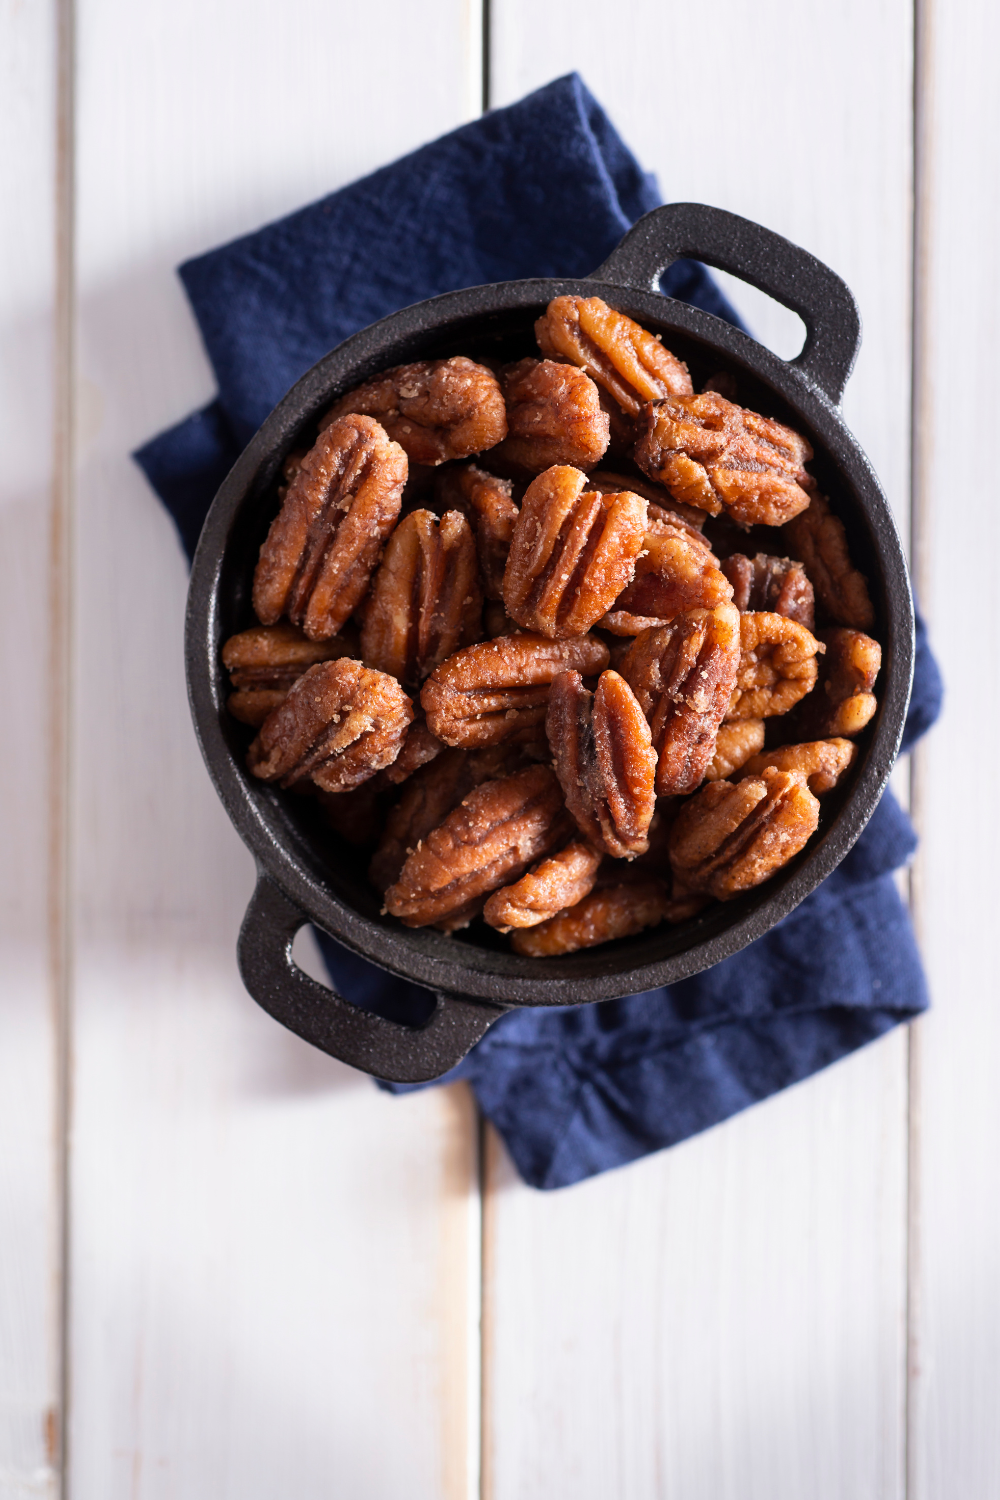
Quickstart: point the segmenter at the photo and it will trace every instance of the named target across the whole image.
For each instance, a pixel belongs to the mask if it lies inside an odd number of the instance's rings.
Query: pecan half
[[[695,540],[702,539],[701,529],[706,521],[705,512],[675,501],[663,487],[652,483],[646,479],[598,468],[588,474],[588,487],[604,494],[614,494],[629,491],[647,500],[647,525],[652,526],[654,522],[666,523],[681,528]]]
[[[619,859],[642,853],[648,848],[648,832],[655,806],[654,781],[657,761],[652,746],[649,726],[628,684],[616,671],[604,671],[593,696],[585,687],[579,672],[565,672],[553,681],[546,718],[546,732],[553,757],[554,768],[564,792],[567,807],[581,832],[592,844]]]
[[[398,518],[407,470],[406,455],[369,416],[343,416],[323,431],[292,478],[280,510],[261,549],[253,581],[253,609],[263,624],[274,625],[284,614],[312,640],[325,640],[336,634],[362,600],[385,540]]]
[[[730,701],[740,660],[740,614],[729,602],[714,609],[685,612],[669,624],[639,634],[620,666],[651,727],[653,747],[658,757],[656,792],[660,795],[691,793],[701,782],[713,755],[717,732]]]
[[[542,861],[515,883],[493,893],[484,904],[483,915],[487,922],[502,932],[536,926],[581,901],[593,888],[602,855],[587,843],[578,841],[569,844],[558,853]]]
[[[864,576],[854,566],[850,557],[844,525],[832,512],[827,499],[818,493],[813,495],[808,508],[790,522],[785,534],[790,551],[803,563],[814,588],[822,616],[836,624],[867,631],[874,623],[875,616]]]
[[[644,429],[634,454],[637,463],[650,477],[664,484],[674,498],[716,515],[724,508],[740,524],[782,525],[808,506],[813,482],[803,466],[813,455],[806,439],[784,425],[737,406],[714,391],[695,396],[682,396],[658,401],[646,407],[643,418]]]
[[[527,358],[499,370],[499,378],[506,405],[508,435],[491,453],[491,458],[537,475],[553,465],[570,465],[587,470],[600,461],[608,446],[610,425],[607,413],[602,410],[597,387],[584,371],[571,364]]]
[[[610,607],[631,578],[644,540],[646,525],[646,500],[629,492],[608,497],[586,489],[586,475],[570,466],[554,466],[534,480],[525,493],[513,536],[504,576],[503,595],[508,614],[522,626],[556,639],[584,634]]]
[[[588,676],[604,671],[609,659],[608,648],[597,637],[587,636],[556,642],[535,634],[525,633],[504,636],[463,649],[437,668],[422,688],[421,699],[431,731],[448,745],[474,747],[496,745],[506,740],[544,737],[544,721],[551,683],[562,671],[573,670]]]
[[[466,518],[457,511],[449,511],[439,520],[430,510],[414,510],[399,523],[389,540],[381,564],[373,580],[360,637],[364,663],[394,676],[411,691],[439,664],[458,649],[481,638],[482,597],[474,538]]]
[[[767,766],[758,777],[748,777],[734,784],[722,780],[709,783],[683,806],[670,833],[670,858],[675,877],[675,892],[706,893],[724,901],[767,880],[801,850],[818,825],[819,803],[798,776]]]
[[[461,510],[473,528],[476,540],[480,570],[486,597],[491,600],[501,600],[503,576],[514,528],[520,510],[511,497],[512,485],[510,480],[498,478],[471,464],[441,470],[436,487],[436,500],[443,508]]]
[[[755,755],[759,758],[765,742],[765,727],[763,719],[749,719],[722,724],[719,729],[713,758],[705,774],[705,781],[726,779],[743,766]]]
[[[815,608],[813,587],[802,565],[792,559],[772,557],[759,552],[752,558],[742,554],[734,554],[722,560],[721,569],[733,587],[733,602],[740,611],[765,611],[775,613],[797,621],[811,631],[815,623]]]
[[[819,632],[819,637],[826,649],[816,690],[797,712],[795,726],[799,732],[810,737],[851,736],[859,734],[871,719],[878,704],[872,690],[881,666],[881,648],[878,642],[862,632],[842,627],[833,627]]]
[[[815,686],[817,676],[816,653],[823,653],[824,647],[806,628],[795,621],[771,612],[753,612],[740,615],[741,657],[735,686],[726,715],[728,720],[759,719],[786,713]]]
[[[565,360],[584,369],[628,413],[637,415],[646,403],[671,395],[683,395],[693,390],[687,368],[661,342],[632,319],[615,310],[598,297],[583,298],[568,295],[555,298],[534,327],[541,352],[552,359]]]
[[[841,777],[853,763],[857,755],[857,747],[847,739],[834,738],[784,746],[754,756],[743,765],[743,775],[759,776],[769,766],[796,776],[803,780],[813,794],[819,796],[833,789]]]
[[[237,720],[253,727],[259,727],[270,712],[282,703],[294,682],[311,666],[318,662],[358,654],[357,642],[353,635],[340,635],[327,642],[311,642],[295,627],[285,621],[275,625],[252,627],[229,638],[222,649],[222,662],[229,673],[234,691],[227,701],[227,709]]]
[[[631,936],[671,918],[674,907],[667,886],[657,878],[646,881],[604,886],[591,892],[574,906],[537,926],[513,932],[510,944],[519,955],[531,957],[547,957],[565,954]]]
[[[347,658],[313,665],[292,687],[283,703],[268,716],[248,751],[248,766],[254,776],[289,787],[308,779],[327,792],[343,792],[358,786],[395,760],[413,714],[411,702],[395,679]]]
[[[503,779],[486,782],[469,793],[407,858],[398,879],[385,893],[386,910],[410,927],[432,925],[447,932],[466,925],[481,909],[489,893],[518,879],[534,862],[565,841],[570,825],[557,779],[546,766],[534,766]]]
[[[677,615],[694,608],[713,609],[732,598],[734,589],[702,537],[696,541],[684,530],[669,524],[658,523],[647,530],[642,550],[636,562],[634,577],[600,622],[601,628],[620,635],[635,635],[644,629],[667,623]]]
[[[504,402],[497,379],[488,368],[462,356],[419,362],[388,369],[342,397],[323,418],[322,427],[349,413],[362,413],[376,418],[415,464],[435,466],[448,460],[465,458],[494,446],[506,436],[507,426]]]

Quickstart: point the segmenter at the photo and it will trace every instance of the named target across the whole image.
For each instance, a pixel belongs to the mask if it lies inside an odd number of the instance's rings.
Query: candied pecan
[[[449,511],[439,520],[430,510],[416,510],[399,523],[389,540],[380,566],[373,579],[360,641],[364,663],[397,677],[405,688],[412,690],[438,665],[457,650],[481,638],[482,599],[474,538],[466,518],[457,511]]]
[[[654,781],[657,761],[652,746],[649,726],[629,686],[616,671],[604,671],[593,696],[585,687],[579,672],[565,672],[553,681],[546,717],[546,730],[556,772],[566,798],[566,805],[581,832],[595,846],[620,859],[648,849],[648,831],[655,805]]]
[[[629,937],[669,919],[673,905],[667,887],[660,879],[605,886],[592,891],[574,906],[537,926],[513,932],[510,944],[519,955],[531,957],[546,957],[569,953],[621,938]]]
[[[579,902],[592,890],[602,855],[586,842],[575,841],[537,865],[514,884],[494,892],[485,903],[483,914],[488,923],[502,932],[536,926]]]
[[[338,400],[322,420],[321,428],[345,414],[359,412],[376,418],[415,464],[435,466],[448,460],[464,458],[494,446],[505,437],[507,429],[504,401],[496,378],[490,369],[463,356],[401,365],[376,376]]]
[[[248,765],[253,775],[265,781],[278,781],[284,788],[309,779],[326,792],[343,792],[358,786],[395,760],[413,714],[411,703],[395,679],[346,657],[312,666],[292,687],[283,703],[268,716],[248,751]]]
[[[441,470],[436,487],[436,498],[445,508],[462,510],[475,532],[480,568],[485,595],[490,600],[501,600],[503,577],[512,535],[520,511],[511,496],[512,484],[510,480],[498,478],[471,464]]]
[[[822,616],[836,624],[866,631],[874,624],[875,614],[868,592],[866,579],[854,566],[850,557],[844,525],[832,512],[827,498],[816,492],[805,510],[791,521],[785,534],[790,551],[802,562],[813,585]]]
[[[665,348],[656,337],[597,297],[583,298],[568,295],[555,298],[534,327],[541,352],[550,358],[565,360],[583,368],[628,414],[637,415],[646,403],[668,396],[690,394],[692,387],[687,367]]]
[[[600,405],[598,388],[584,371],[571,364],[526,358],[500,369],[499,378],[506,405],[508,436],[491,452],[491,458],[537,475],[553,465],[571,465],[581,469],[591,469],[605,453],[609,439],[609,418]]]
[[[706,541],[701,532],[706,519],[705,512],[675,501],[663,487],[652,483],[644,477],[630,476],[604,469],[597,469],[588,473],[588,486],[604,494],[630,491],[647,500],[647,525],[651,527],[655,521],[681,528],[695,540]]]
[[[734,588],[733,601],[740,611],[768,611],[793,619],[811,631],[815,623],[814,592],[810,581],[801,564],[791,559],[774,557],[759,552],[752,558],[742,554],[734,554],[721,561],[721,569]]]
[[[407,858],[397,881],[385,893],[386,910],[410,927],[432,925],[447,933],[465,925],[481,910],[489,893],[518,879],[534,862],[564,842],[571,827],[557,779],[547,767],[536,765],[499,780],[487,781],[470,792]]]
[[[437,668],[422,688],[421,699],[431,731],[447,744],[482,748],[505,740],[543,737],[545,712],[552,680],[562,672],[573,669],[589,676],[603,671],[609,660],[608,648],[597,637],[587,636],[556,642],[536,634],[523,633],[504,636],[463,649]]]
[[[274,625],[252,627],[229,638],[222,649],[222,661],[230,675],[234,693],[227,699],[227,709],[238,720],[253,727],[259,727],[270,712],[282,703],[294,682],[311,666],[318,662],[356,654],[358,648],[354,634],[340,635],[327,642],[310,642],[297,628],[286,622]]]
[[[822,654],[824,647],[806,628],[795,621],[774,613],[762,611],[740,614],[741,657],[736,682],[726,716],[728,720],[759,719],[786,713],[815,686],[817,676],[816,653]]]
[[[313,641],[335,636],[363,598],[384,541],[398,518],[407,470],[406,455],[369,416],[350,415],[325,428],[291,480],[285,498],[262,546],[253,581],[253,607],[262,624],[275,624],[284,614]]]
[[[759,776],[767,766],[798,776],[813,794],[819,796],[833,789],[857,756],[857,747],[842,737],[783,746],[754,756],[743,765],[743,775]]]
[[[395,760],[383,773],[389,784],[397,785],[406,780],[421,767],[435,759],[444,751],[445,747],[429,730],[424,719],[422,716],[414,719],[407,730],[401,749]]]
[[[613,607],[599,622],[601,627],[615,634],[635,635],[644,629],[667,623],[677,615],[693,608],[713,609],[733,596],[733,588],[702,537],[696,543],[685,531],[668,524],[659,523],[647,530],[642,550],[636,562],[634,577],[615,602]]]
[[[832,627],[819,632],[819,637],[826,649],[816,690],[796,714],[796,730],[811,737],[850,736],[859,734],[871,720],[878,702],[871,691],[881,666],[881,648],[878,642],[862,632],[844,627]]]
[[[675,894],[704,892],[725,901],[769,878],[801,850],[818,825],[819,803],[798,776],[767,766],[758,777],[748,777],[735,784],[725,781],[710,782],[683,806],[670,832],[670,858],[675,877]]]
[[[718,732],[713,759],[705,773],[705,781],[712,781],[725,779],[748,762],[751,757],[763,750],[765,739],[765,727],[763,719],[747,719],[722,724]]]
[[[534,480],[524,495],[504,574],[503,597],[509,615],[524,627],[557,639],[584,634],[609,608],[633,575],[636,558],[643,547],[646,524],[646,500],[629,492],[608,497],[586,489],[586,475],[569,466],[554,466]]]
[[[647,405],[643,419],[644,431],[633,455],[640,468],[652,478],[664,484],[675,498],[716,515],[724,508],[740,524],[782,525],[809,505],[812,482],[803,465],[813,454],[807,440],[782,424],[737,406],[715,392],[670,398]]]
[[[651,727],[652,743],[658,757],[656,789],[658,795],[690,793],[699,785],[712,758],[717,732],[730,701],[740,659],[740,614],[729,602],[710,610],[693,610],[680,615],[668,625],[645,631],[637,637],[621,665],[621,673],[629,683]]]

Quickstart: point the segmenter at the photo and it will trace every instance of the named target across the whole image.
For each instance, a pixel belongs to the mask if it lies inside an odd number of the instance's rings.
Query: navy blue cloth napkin
[[[636,218],[661,202],[654,178],[644,173],[577,75],[555,81],[510,108],[497,110],[294,215],[184,265],[180,270],[218,380],[218,400],[142,447],[135,457],[171,513],[190,556],[212,497],[244,443],[291,384],[322,355],[355,331],[405,305],[462,286],[526,277],[586,275],[604,259]],[[564,1186],[682,1140],[836,1060],[925,1008],[928,999],[913,934],[891,873],[910,858],[917,842],[907,817],[887,794],[854,850],[822,886],[764,938],[709,971],[669,988],[590,1006],[515,1011],[502,1018],[449,1078],[465,1077],[502,1135],[525,1181],[543,1189]],[[386,974],[320,933],[320,943],[335,986],[355,1003],[398,1020],[419,1024],[433,1005],[429,992]],[[942,685],[921,625],[906,747],[928,728],[939,712]],[[680,261],[663,278],[663,290],[738,324],[738,318],[702,266]]]

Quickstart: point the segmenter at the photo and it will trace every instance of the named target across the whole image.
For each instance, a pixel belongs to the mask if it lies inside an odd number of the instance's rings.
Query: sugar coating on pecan
[[[584,636],[557,642],[531,632],[503,636],[465,648],[437,668],[422,688],[421,699],[431,731],[446,744],[474,748],[498,744],[506,740],[544,738],[544,720],[551,684],[560,673],[571,669],[589,677],[603,671],[609,660],[608,647],[596,637]]]
[[[841,737],[782,746],[754,756],[743,765],[743,775],[759,776],[767,766],[798,776],[813,794],[819,796],[833,789],[856,759],[858,747]]]
[[[822,616],[827,621],[861,630],[869,630],[874,623],[875,614],[868,592],[866,579],[855,567],[851,559],[844,524],[831,510],[827,499],[818,493],[813,495],[808,508],[790,522],[785,534],[790,551],[802,562],[813,585]]]
[[[758,777],[749,776],[735,784],[725,781],[710,782],[685,803],[672,827],[669,847],[676,892],[707,893],[724,902],[770,878],[802,849],[818,825],[819,803],[799,776],[767,766]]]
[[[762,611],[740,614],[741,656],[735,685],[726,716],[728,720],[761,719],[786,713],[814,688],[817,678],[817,653],[822,654],[824,647],[806,628],[795,621],[774,613]]]
[[[552,957],[635,935],[670,918],[673,906],[668,888],[664,881],[653,879],[603,886],[592,891],[574,906],[537,926],[513,932],[510,944],[519,955],[531,957]]]
[[[713,758],[705,774],[706,781],[727,779],[749,761],[751,757],[758,756],[763,749],[765,741],[765,725],[763,719],[747,719],[723,724],[719,728]]]
[[[792,619],[813,631],[815,623],[815,604],[813,587],[801,563],[788,558],[780,558],[758,553],[752,558],[738,553],[725,558],[719,566],[733,587],[733,602],[740,611],[764,611],[776,613]]]
[[[636,562],[634,577],[600,622],[600,627],[616,634],[638,634],[641,630],[666,623],[679,614],[695,608],[712,609],[733,598],[733,586],[718,565],[706,542],[700,537],[696,541],[683,529],[661,522],[646,531],[642,550]]]
[[[272,625],[285,615],[312,640],[327,640],[340,630],[363,598],[385,540],[398,518],[407,470],[406,454],[371,417],[351,414],[326,426],[292,478],[279,512],[262,547],[253,582],[253,609],[263,624]]]
[[[700,784],[714,754],[717,733],[730,701],[740,660],[740,614],[728,601],[712,610],[693,610],[680,615],[669,624],[645,631],[637,637],[619,669],[629,683],[651,727],[652,743],[657,756],[656,791],[659,796],[690,793]]]
[[[503,395],[492,371],[464,356],[401,365],[376,376],[339,399],[322,420],[321,427],[349,413],[362,413],[377,418],[392,438],[400,444],[413,464],[435,466],[449,460],[463,459],[492,447],[506,437],[507,427]]]
[[[844,627],[832,627],[818,632],[826,652],[820,667],[818,685],[798,712],[795,726],[802,732],[814,737],[855,736],[864,729],[876,711],[877,701],[872,691],[881,666],[881,648],[879,643],[865,633]]]
[[[432,925],[447,932],[466,925],[482,908],[488,894],[517,880],[533,863],[564,842],[571,827],[557,779],[548,767],[537,765],[499,780],[487,781],[468,794],[406,859],[397,881],[385,892],[386,910],[410,927]]]
[[[358,642],[353,634],[345,633],[325,642],[310,641],[301,631],[286,621],[274,625],[252,627],[229,638],[222,649],[222,661],[229,674],[234,691],[227,701],[227,709],[237,720],[253,727],[259,727],[270,712],[282,703],[294,682],[311,666],[318,662],[358,654]]]
[[[562,673],[552,685],[546,718],[546,731],[555,769],[566,799],[566,805],[581,832],[595,846],[620,859],[643,853],[648,847],[648,831],[655,807],[654,782],[656,767],[649,726],[633,693],[619,673],[609,670],[602,673],[595,695],[586,690],[579,672]]]
[[[602,459],[608,445],[610,428],[609,417],[601,407],[598,388],[584,371],[571,364],[526,358],[500,369],[499,378],[506,405],[508,435],[493,451],[490,457],[536,475],[554,465],[569,465],[589,470]]]
[[[581,635],[606,613],[631,578],[644,541],[646,526],[646,500],[630,492],[605,496],[586,489],[586,475],[570,466],[554,466],[534,480],[524,495],[504,574],[503,595],[508,614],[524,627],[555,639]]]
[[[633,457],[647,475],[663,484],[676,499],[716,515],[723,509],[742,525],[782,525],[807,507],[813,482],[803,466],[813,455],[808,441],[787,426],[733,404],[714,391],[698,395],[674,397],[652,403],[643,411],[643,429]]]
[[[681,528],[695,540],[703,539],[701,531],[706,519],[705,512],[675,501],[663,487],[652,483],[645,478],[622,474],[608,469],[597,469],[588,473],[588,486],[604,494],[632,491],[647,500],[647,525],[651,526],[657,522],[669,524]]]
[[[292,687],[283,703],[268,716],[248,751],[248,764],[253,776],[288,787],[308,779],[327,792],[343,792],[360,785],[395,760],[414,714],[410,700],[394,678],[346,657],[312,666]]]
[[[469,523],[459,511],[449,511],[439,520],[430,510],[417,509],[403,519],[391,535],[380,566],[373,579],[360,639],[364,663],[394,676],[411,692],[448,656],[482,637],[482,596],[475,543]]]
[[[637,415],[646,403],[668,396],[691,393],[692,387],[687,367],[647,330],[597,297],[584,298],[568,295],[555,298],[534,327],[540,349],[549,358],[568,361],[584,369],[627,413]]]
[[[435,488],[437,502],[444,508],[460,510],[466,516],[475,534],[480,570],[486,599],[502,600],[503,575],[519,510],[512,498],[512,481],[494,476],[471,463],[441,470]]]
[[[483,915],[488,923],[502,932],[536,926],[579,902],[592,890],[601,861],[601,853],[586,842],[574,841],[557,853],[540,862],[518,881],[493,893],[484,904]]]

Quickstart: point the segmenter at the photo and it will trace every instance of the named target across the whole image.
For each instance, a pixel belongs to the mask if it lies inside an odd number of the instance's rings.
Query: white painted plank
[[[195,747],[182,686],[181,635],[186,573],[169,524],[127,456],[130,448],[210,395],[212,381],[172,269],[176,261],[331,189],[460,122],[475,106],[479,75],[471,6],[448,0],[418,10],[395,2],[370,11],[314,0],[287,4],[82,0],[79,9],[79,398],[89,417],[79,453],[76,535],[75,883],[76,1027],[74,1135],[71,1484],[80,1500],[356,1495],[467,1496],[470,1474],[468,1296],[479,1221],[471,1109],[461,1090],[394,1101],[278,1028],[244,995],[234,963],[236,931],[251,885],[251,862],[217,802]]]
[[[994,63],[1000,41],[1000,16],[982,0],[960,0],[960,4],[921,7],[927,29],[921,51],[919,315],[916,455],[917,557],[947,687],[946,712],[922,756],[916,785],[924,843],[918,874],[919,914],[936,1004],[921,1026],[918,1096],[920,1181],[915,1309],[911,1500],[990,1500],[1000,1492],[1000,1221],[996,1170],[1000,1149],[1000,963],[995,939],[1000,886],[995,850],[1000,823],[1000,798],[991,767],[975,776],[972,797],[961,781],[976,747],[993,745],[1000,731],[1000,625],[991,603],[972,625],[968,600],[994,599],[1000,531],[998,483],[979,437],[995,430],[1000,388],[996,357],[1000,317],[995,255],[1000,226],[1000,113]],[[974,439],[955,442],[953,411]]]
[[[53,500],[57,40],[54,4],[24,6],[5,0],[0,6],[0,199],[8,208],[0,243],[0,441],[0,553],[5,561],[0,607],[0,659],[8,721],[0,742],[0,824],[3,841],[0,888],[0,1244],[0,1496],[56,1495],[59,1364],[59,1190],[56,1038],[49,900],[50,775],[53,769],[52,734],[63,721],[49,656],[54,647],[50,565]]]
[[[820,1077],[672,1152],[553,1198],[532,1195],[495,1167],[487,1193],[487,1347],[484,1457],[491,1500],[522,1500],[567,1488],[582,1496],[722,1498],[897,1497],[904,1485],[906,1037],[899,1033]],[[665,198],[715,203],[765,223],[816,253],[847,279],[861,303],[867,336],[845,410],[882,477],[905,531],[908,494],[911,12],[901,0],[837,8],[775,0],[751,8],[726,0],[706,10],[639,0],[616,29],[597,5],[493,0],[494,102],[502,103],[562,72],[577,68],[647,167],[657,171]],[[736,285],[737,303],[767,342],[790,355],[788,319]]]

